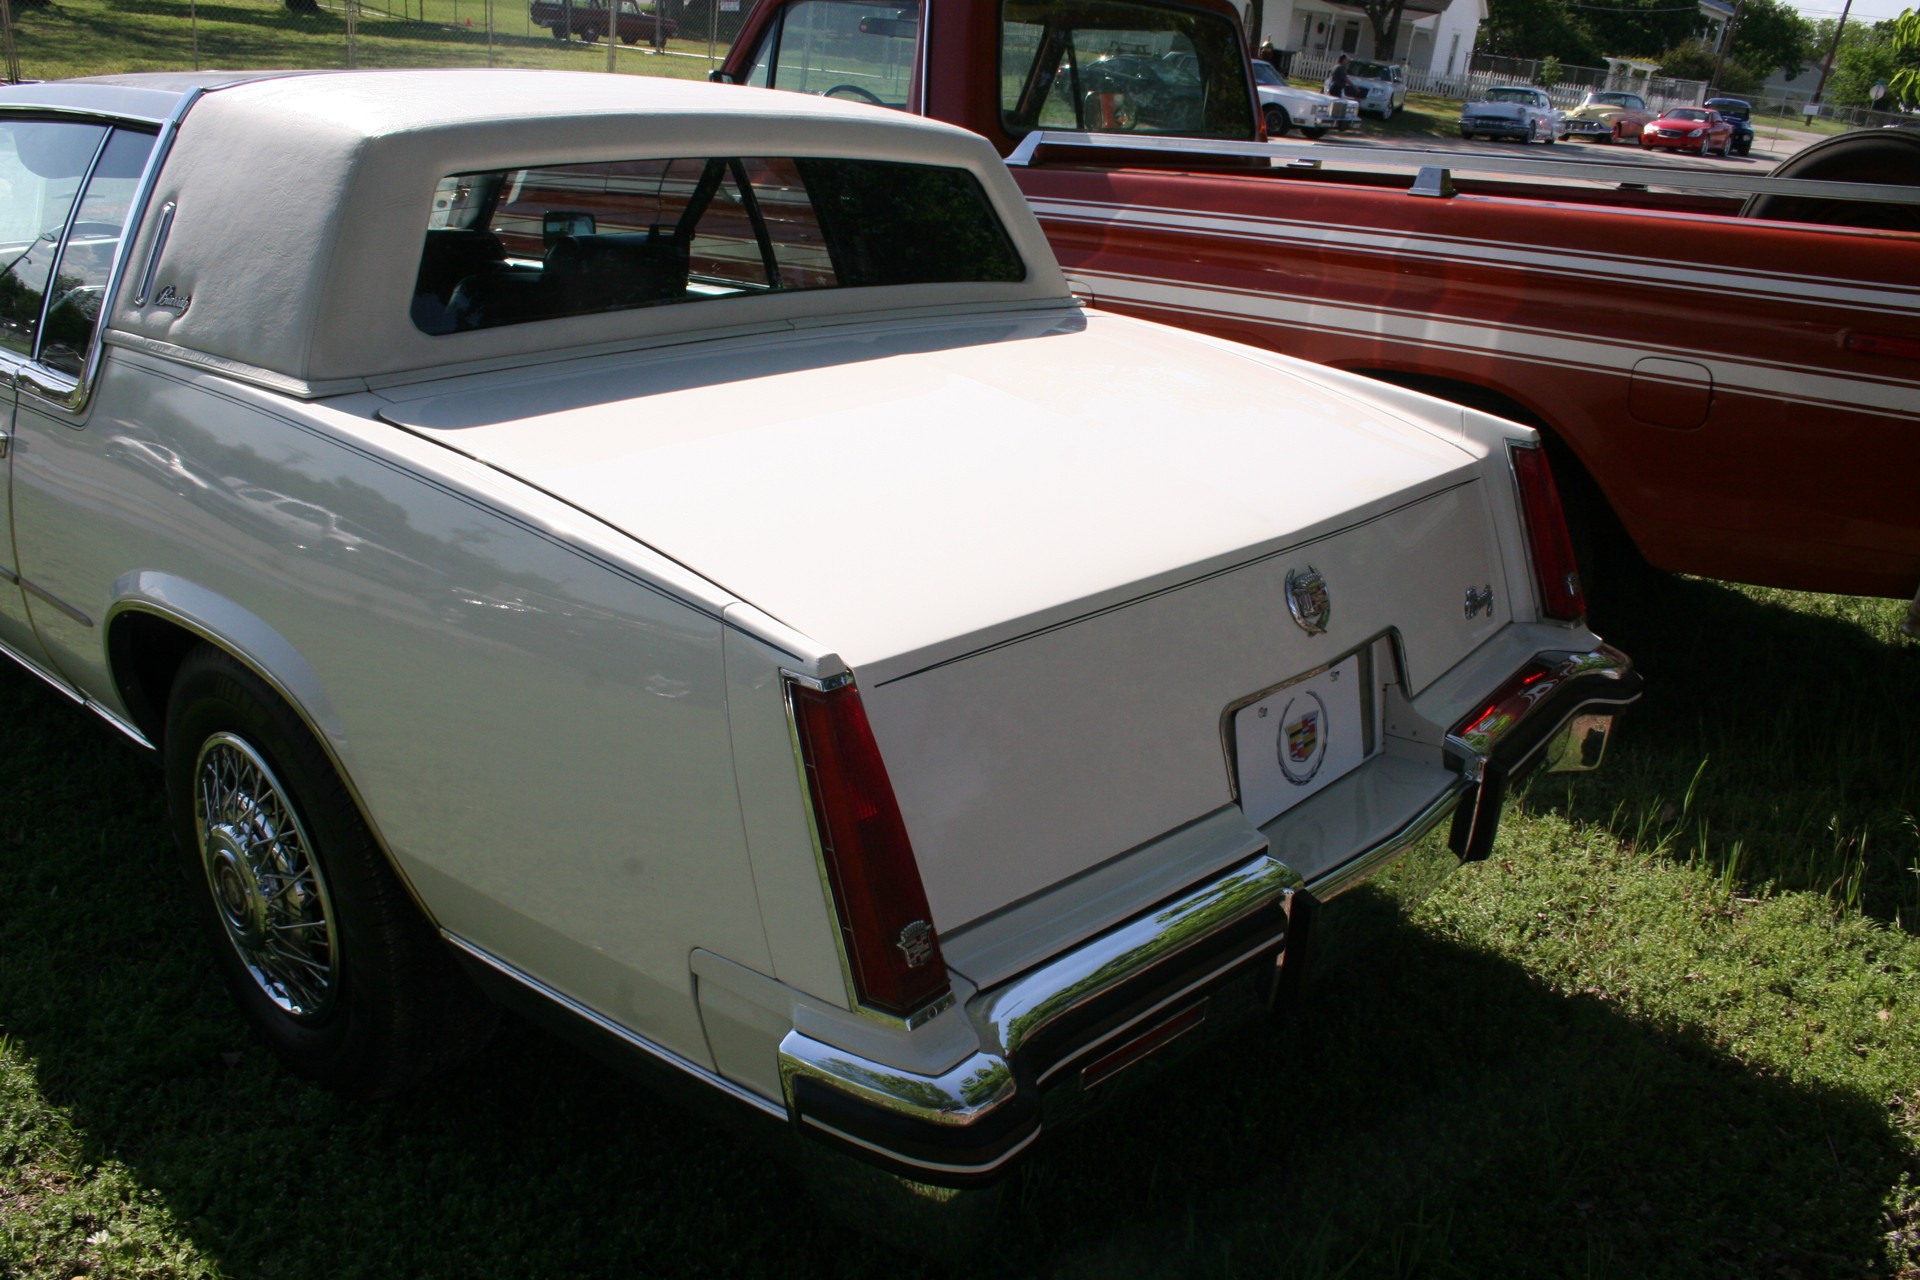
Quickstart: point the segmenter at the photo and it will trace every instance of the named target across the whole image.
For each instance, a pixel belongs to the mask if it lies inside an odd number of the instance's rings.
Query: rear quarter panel
[[[687,955],[697,945],[762,968],[767,962],[735,798],[719,615],[724,601],[689,575],[577,516],[379,423],[323,405],[305,405],[116,349],[83,425],[23,410],[26,441],[14,477],[21,556],[41,581],[94,623],[47,612],[43,633],[62,671],[93,698],[120,705],[104,642],[110,620],[139,609],[174,617],[227,645],[281,683],[341,766],[396,863],[441,927],[696,1062],[707,1059],[691,998]],[[193,481],[178,493],[123,448],[132,439],[172,451]]]

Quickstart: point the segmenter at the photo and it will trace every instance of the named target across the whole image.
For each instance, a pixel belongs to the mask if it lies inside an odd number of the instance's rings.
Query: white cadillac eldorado
[[[1534,764],[1590,768],[1639,676],[1589,630],[1552,479],[1533,432],[1478,412],[1268,353],[1083,309],[994,151],[971,134],[897,113],[803,96],[618,76],[500,70],[127,77],[0,90],[1,356],[14,406],[0,453],[0,649],[161,757],[174,818],[228,982],[251,1023],[297,1071],[351,1093],[386,1094],[471,1050],[507,999],[762,1117],[924,1181],[962,1185],[996,1176],[1038,1137],[1047,1090],[1084,1088],[1194,1024],[1229,981],[1269,992],[1299,959],[1302,917],[1450,820],[1455,853],[1485,856],[1508,783]]]

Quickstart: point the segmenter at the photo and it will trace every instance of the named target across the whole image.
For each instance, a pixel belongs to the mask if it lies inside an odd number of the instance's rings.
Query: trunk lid
[[[909,826],[938,927],[949,930],[1233,802],[1225,739],[1229,706],[1390,634],[1396,636],[1413,688],[1444,671],[1511,616],[1478,456],[1312,375],[1309,366],[1136,321],[1055,310],[1027,315],[952,318],[709,343],[417,391],[380,414],[583,507],[839,654],[854,671]],[[1286,575],[1313,568],[1325,578],[1332,607],[1324,633],[1309,635],[1288,613]],[[1461,591],[1493,584],[1495,609],[1464,617]]]

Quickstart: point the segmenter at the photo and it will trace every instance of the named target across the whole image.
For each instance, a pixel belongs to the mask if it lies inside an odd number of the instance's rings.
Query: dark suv
[[[1750,122],[1751,104],[1745,100],[1728,97],[1714,97],[1705,99],[1704,106],[1718,112],[1733,124],[1733,133],[1730,140],[1730,152],[1744,156],[1750,153],[1755,133]]]

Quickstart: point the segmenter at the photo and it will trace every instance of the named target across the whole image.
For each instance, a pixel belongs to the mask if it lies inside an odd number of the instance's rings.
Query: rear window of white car
[[[1020,281],[1025,267],[976,178],[964,170],[929,165],[850,159],[721,157],[637,160],[509,169],[449,176],[436,189],[412,305],[413,321],[422,331],[437,334],[697,300],[803,290],[912,284]]]

